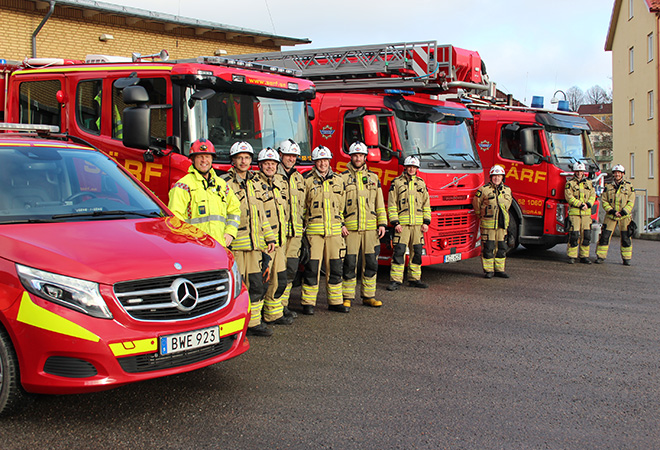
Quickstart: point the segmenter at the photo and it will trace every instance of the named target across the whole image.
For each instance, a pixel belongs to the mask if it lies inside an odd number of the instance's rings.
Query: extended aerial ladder
[[[405,89],[437,94],[459,89],[482,91],[489,91],[493,88],[484,69],[479,53],[458,48],[451,45],[438,45],[436,41],[421,41],[423,42],[392,43],[356,46],[237,55],[235,57],[248,62],[258,62],[300,71],[304,77],[314,81],[319,91]]]

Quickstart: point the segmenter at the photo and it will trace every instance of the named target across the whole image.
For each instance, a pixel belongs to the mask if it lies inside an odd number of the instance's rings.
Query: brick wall
[[[98,14],[94,12],[60,7],[56,5],[54,12],[39,33],[36,41],[37,57],[55,57],[69,59],[83,59],[88,54],[104,54],[130,57],[132,52],[147,54],[156,53],[163,49],[168,51],[171,59],[188,58],[203,55],[213,55],[217,49],[224,49],[230,54],[275,51],[281,50],[272,40],[256,43],[257,38],[248,36],[234,37],[228,36],[224,33],[210,31],[197,35],[194,28],[169,27],[165,24],[141,21],[134,21],[129,18],[113,15]],[[46,15],[48,3],[19,0],[0,0],[0,21],[4,28],[0,37],[0,58],[11,60],[21,60],[32,55],[32,34]],[[110,34],[115,38],[107,42],[101,42],[98,37],[102,34]],[[46,9],[36,9],[38,5],[45,5]]]

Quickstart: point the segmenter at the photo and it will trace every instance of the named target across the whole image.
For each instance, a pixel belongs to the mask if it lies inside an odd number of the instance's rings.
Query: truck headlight
[[[236,261],[234,261],[231,271],[232,275],[233,291],[233,298],[237,298],[239,296],[242,289],[242,278],[237,265]]]
[[[88,281],[56,274],[16,264],[17,273],[25,288],[30,292],[44,299],[97,318],[109,319],[113,317],[100,293],[98,283]]]

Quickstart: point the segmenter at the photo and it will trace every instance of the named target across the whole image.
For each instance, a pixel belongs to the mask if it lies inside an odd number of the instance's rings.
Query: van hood
[[[203,271],[215,268],[229,268],[230,253],[213,238],[175,217],[153,219],[117,220],[32,224],[0,225],[0,258],[45,271],[110,285],[116,282]],[[174,268],[176,263],[181,269]]]

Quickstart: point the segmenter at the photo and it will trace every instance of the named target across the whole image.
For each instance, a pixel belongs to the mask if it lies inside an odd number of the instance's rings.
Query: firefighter
[[[618,224],[620,235],[620,239],[621,255],[624,265],[629,265],[632,257],[632,236],[634,235],[636,226],[632,220],[631,215],[635,200],[634,186],[628,181],[623,179],[625,173],[625,169],[622,165],[618,164],[613,167],[612,172],[614,180],[606,185],[605,189],[601,197],[601,203],[606,213],[597,247],[597,258],[595,262],[599,264],[603,263],[607,256],[610,240],[613,232]]]
[[[510,278],[505,271],[505,261],[508,248],[506,240],[508,227],[510,218],[509,211],[512,201],[511,189],[504,184],[505,169],[500,165],[494,165],[490,170],[490,182],[478,189],[473,200],[473,207],[480,222],[482,241],[482,266],[485,273],[485,278],[491,278],[495,276],[503,278]]]
[[[250,169],[253,153],[253,147],[248,142],[236,142],[230,149],[230,154],[232,161],[232,167],[223,177],[236,194],[241,204],[240,210],[241,214],[240,225],[237,235],[231,246],[239,271],[248,290],[251,306],[251,315],[247,330],[248,334],[258,336],[270,336],[274,332],[262,322],[263,299],[267,288],[268,275],[270,268],[270,256],[276,248],[276,238],[266,217],[263,200],[265,194]]]
[[[203,138],[194,142],[191,147],[189,156],[192,161],[187,174],[174,184],[169,193],[169,209],[180,219],[195,226],[210,235],[222,245],[228,247],[236,236],[240,221],[241,211],[240,202],[235,194],[223,179],[218,176],[212,166],[215,149],[211,142]]]
[[[269,147],[262,150],[258,156],[259,173],[255,179],[255,183],[260,183],[264,195],[263,199],[266,216],[275,235],[277,246],[272,256],[271,276],[266,293],[264,297],[263,320],[269,324],[291,325],[294,319],[290,316],[285,316],[281,298],[287,284],[286,259],[286,237],[289,220],[289,186],[286,179],[281,175],[277,173],[280,158],[277,151]]]
[[[380,307],[383,302],[375,298],[378,263],[377,258],[380,251],[380,240],[386,233],[387,217],[382,190],[378,176],[367,168],[366,162],[368,151],[364,143],[356,141],[349,148],[349,153],[351,160],[347,165],[347,169],[341,174],[346,188],[346,203],[344,215],[347,230],[345,234],[346,252],[343,268],[343,282],[342,286],[344,306],[350,307],[355,295],[358,257],[362,257],[362,264],[359,269],[361,277],[361,294],[364,306]]]
[[[564,192],[565,198],[569,205],[569,239],[567,249],[567,253],[570,264],[574,264],[579,252],[580,263],[591,264],[589,257],[589,248],[591,237],[591,207],[595,203],[596,195],[592,182],[586,178],[585,169],[585,165],[580,162],[576,162],[573,166],[574,176],[567,181]]]
[[[304,210],[305,190],[303,175],[295,168],[297,160],[301,153],[299,145],[291,139],[282,142],[278,150],[280,154],[280,164],[278,168],[278,173],[284,176],[288,181],[290,194],[289,199],[290,219],[287,226],[286,247],[286,258],[287,282],[285,290],[281,297],[285,316],[297,317],[296,313],[288,308],[291,289],[299,268],[301,245],[303,233],[303,221],[302,214]]]
[[[319,277],[321,261],[325,262],[328,305],[329,310],[348,314],[351,309],[343,304],[342,291],[342,267],[345,250],[343,234],[347,232],[344,222],[343,212],[345,204],[345,188],[341,176],[334,173],[330,167],[331,153],[327,147],[319,146],[312,151],[312,157],[315,167],[305,175],[305,204],[304,221],[306,238],[309,242],[310,254],[309,260],[305,265],[302,287],[302,310],[304,314],[313,315],[319,288]]]
[[[408,278],[410,286],[420,288],[428,288],[428,284],[421,282],[421,268],[424,239],[424,234],[428,231],[431,220],[430,202],[427,187],[423,179],[416,175],[421,161],[415,156],[407,156],[404,161],[404,172],[392,181],[388,197],[388,211],[390,224],[394,227],[394,234],[392,239],[393,249],[390,276],[391,283],[386,290],[393,291],[398,290],[403,282],[406,250],[409,246],[413,251],[409,263]]]

